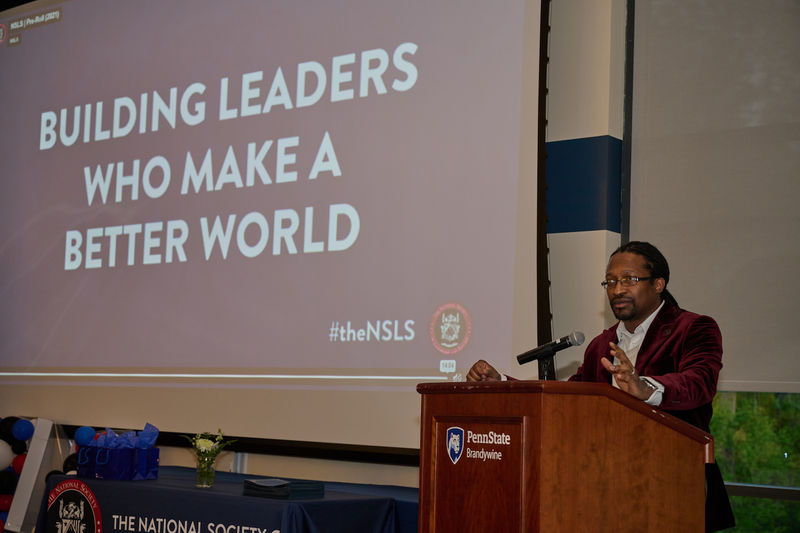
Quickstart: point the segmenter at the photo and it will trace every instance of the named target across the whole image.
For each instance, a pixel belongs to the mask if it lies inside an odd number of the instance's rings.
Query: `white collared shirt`
[[[640,324],[635,328],[634,332],[629,332],[622,321],[619,323],[616,331],[617,335],[618,345],[625,353],[635,368],[637,358],[639,350],[649,328],[658,313],[664,305],[664,300],[658,308]],[[641,376],[653,385],[656,389],[646,401],[649,405],[658,406],[661,404],[663,397],[664,385],[651,377]],[[620,361],[615,357],[613,363],[617,366]],[[616,383],[612,378],[612,384],[617,387]]]

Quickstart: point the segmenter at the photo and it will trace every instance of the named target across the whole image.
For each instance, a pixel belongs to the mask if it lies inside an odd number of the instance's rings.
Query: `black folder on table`
[[[253,479],[245,479],[243,485],[243,495],[280,499],[311,499],[324,497],[324,483],[320,481],[304,480],[287,480],[276,478],[257,478]]]

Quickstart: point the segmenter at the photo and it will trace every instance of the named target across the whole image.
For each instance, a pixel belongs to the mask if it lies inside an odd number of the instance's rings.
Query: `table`
[[[305,500],[282,500],[242,495],[243,480],[260,476],[226,473],[217,473],[214,487],[203,489],[194,487],[194,469],[180,467],[160,467],[158,480],[134,481],[120,481],[78,478],[73,476],[54,475],[49,478],[35,533],[354,533],[395,533],[408,527],[398,527],[397,501],[383,490],[369,493],[368,485],[354,485],[326,483],[325,498]],[[408,499],[402,503],[410,509]]]

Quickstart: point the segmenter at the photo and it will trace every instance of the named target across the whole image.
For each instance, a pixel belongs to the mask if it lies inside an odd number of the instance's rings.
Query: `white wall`
[[[626,6],[624,0],[553,0],[551,5],[550,68],[548,73],[547,142],[609,135],[622,139],[623,120]],[[599,284],[603,277],[609,254],[620,245],[620,235],[609,230],[548,234],[553,337],[559,337],[575,330],[584,332],[587,341],[614,322],[606,297]],[[563,380],[573,373],[583,358],[582,347],[565,350],[556,356],[556,377]]]
[[[625,27],[626,9],[624,0],[553,0],[551,5],[549,50],[547,116],[548,123],[546,135],[546,142],[607,135],[622,139],[623,121],[625,43]]]
[[[548,243],[550,250],[550,267],[552,288],[551,295],[552,301],[554,338],[566,335],[572,331],[581,331],[586,335],[586,344],[603,329],[613,324],[615,320],[608,305],[606,294],[599,283],[603,280],[608,257],[620,245],[620,234],[608,231],[588,231],[590,232],[558,233],[548,235]],[[556,378],[563,380],[573,374],[583,359],[585,344],[580,347],[570,348],[559,353],[556,357]]]

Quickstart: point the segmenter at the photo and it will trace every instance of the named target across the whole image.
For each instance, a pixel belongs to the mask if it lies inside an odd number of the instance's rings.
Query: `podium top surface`
[[[594,396],[607,398],[675,430],[696,441],[708,445],[713,450],[713,436],[693,426],[610,385],[605,383],[526,380],[496,382],[451,382],[421,383],[417,385],[417,391],[422,395],[471,394],[529,394]],[[713,463],[713,451],[710,459]]]

